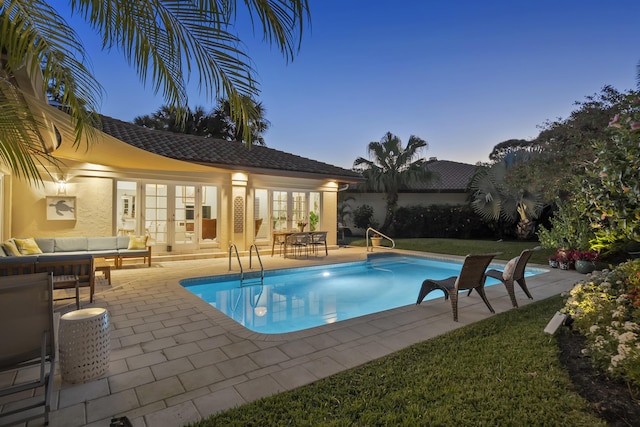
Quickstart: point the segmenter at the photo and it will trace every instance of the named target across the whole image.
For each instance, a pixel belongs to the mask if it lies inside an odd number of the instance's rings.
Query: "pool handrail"
[[[242,283],[244,277],[244,273],[241,261],[239,255],[237,247],[233,242],[230,242],[229,247],[229,271],[233,270],[232,269],[232,250],[235,250],[236,258],[237,258],[240,270],[241,282]]]
[[[249,268],[252,269],[252,253],[254,248],[260,265],[261,273],[261,280],[263,283],[264,279],[264,269],[259,252],[257,245],[255,243],[250,246],[249,253]]]
[[[391,238],[387,236],[379,231],[371,227],[368,227],[365,233],[366,241],[366,249],[368,253],[369,251],[373,252],[373,244],[371,244],[371,248],[370,250],[369,239],[370,241],[369,233],[372,232],[376,235],[380,237],[384,238],[388,240],[392,243],[392,245],[390,249],[394,249],[395,247],[395,241]]]

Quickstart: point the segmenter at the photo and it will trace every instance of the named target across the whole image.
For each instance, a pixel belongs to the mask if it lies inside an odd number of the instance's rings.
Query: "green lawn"
[[[559,364],[556,337],[543,333],[544,327],[564,301],[558,296],[503,313],[410,347],[364,365],[299,388],[220,413],[192,426],[353,426],[440,425],[444,426],[475,425],[559,425],[602,426],[606,425],[573,389],[567,373]],[[508,260],[525,248],[537,246],[531,243],[430,239],[401,239],[396,242],[398,248],[462,255],[469,253],[503,251],[502,259]],[[534,262],[545,263],[547,254],[538,252]],[[357,239],[350,244],[359,245]]]
[[[396,248],[402,249],[463,256],[472,253],[500,252],[502,253],[495,258],[507,261],[512,258],[519,255],[521,251],[528,248],[532,248],[539,245],[537,242],[505,241],[475,240],[434,238],[419,238],[417,239],[395,239]],[[533,254],[530,262],[547,265],[548,261],[547,257],[555,252],[553,249],[542,249]],[[355,246],[365,246],[365,240],[360,237],[344,239],[348,245]],[[387,240],[383,245],[390,246]]]

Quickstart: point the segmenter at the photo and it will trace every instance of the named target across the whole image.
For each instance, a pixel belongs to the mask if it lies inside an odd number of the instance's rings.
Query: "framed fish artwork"
[[[72,196],[48,196],[46,199],[46,216],[47,220],[76,220],[76,197]]]

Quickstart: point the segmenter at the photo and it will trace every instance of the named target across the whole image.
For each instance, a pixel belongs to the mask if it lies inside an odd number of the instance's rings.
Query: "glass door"
[[[163,246],[171,244],[168,234],[169,229],[168,202],[168,186],[165,184],[145,184],[145,231],[149,236],[151,245]]]
[[[175,191],[173,217],[173,246],[177,249],[192,249],[196,247],[197,240],[197,224],[196,211],[196,187],[193,185],[175,185]]]

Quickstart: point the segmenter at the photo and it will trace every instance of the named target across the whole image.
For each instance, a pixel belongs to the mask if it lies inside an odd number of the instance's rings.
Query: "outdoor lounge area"
[[[250,332],[180,286],[180,279],[229,273],[228,259],[223,257],[203,260],[154,261],[151,267],[133,265],[111,272],[111,287],[103,280],[96,280],[96,292],[93,307],[105,308],[109,312],[111,353],[107,372],[97,379],[77,384],[63,382],[58,367],[55,374],[50,422],[54,426],[107,425],[112,417],[127,416],[134,425],[159,426],[180,426],[222,410],[303,385],[383,356],[416,343],[491,316],[478,294],[461,295],[459,322],[453,322],[450,306],[439,299],[303,331],[279,335],[264,335]],[[263,257],[266,269],[361,260],[366,257],[365,248],[332,249],[327,256],[303,258]],[[526,284],[536,301],[571,289],[579,274],[556,269],[530,278]],[[503,286],[492,286],[485,291],[496,313],[513,309],[511,299]],[[56,313],[60,316],[75,306],[56,304]],[[522,306],[531,302],[520,290],[515,291]]]

